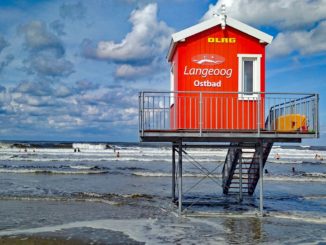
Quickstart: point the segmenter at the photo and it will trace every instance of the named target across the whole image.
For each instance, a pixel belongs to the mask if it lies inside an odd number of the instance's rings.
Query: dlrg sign
[[[217,37],[217,38],[212,37],[208,37],[208,43],[236,43],[236,38],[221,38]]]

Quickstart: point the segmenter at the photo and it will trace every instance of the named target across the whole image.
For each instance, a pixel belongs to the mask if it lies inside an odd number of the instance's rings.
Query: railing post
[[[200,96],[199,107],[199,122],[200,130],[199,128],[200,132],[200,136],[202,136],[202,122],[203,124],[202,119],[202,107],[203,103],[202,98],[202,92],[200,92]]]
[[[138,131],[140,135],[142,133],[140,133],[142,130],[142,115],[141,100],[141,93],[140,91],[138,98],[139,105],[138,106],[139,111],[138,112],[139,121],[138,123],[139,129]]]
[[[178,95],[177,97],[174,91],[173,94],[174,102],[173,100],[174,104],[173,103],[174,108],[174,119],[173,117],[174,130],[178,129],[177,128],[176,123],[176,118],[177,112],[176,114],[177,106],[177,100],[179,99]]]
[[[314,124],[315,128],[315,135],[317,139],[319,136],[319,114],[318,116],[319,112],[319,94],[315,94],[315,126]]]
[[[145,103],[144,96],[144,92],[142,92],[142,136],[144,136],[144,132],[145,118],[145,107],[144,109]]]
[[[261,113],[260,114],[261,100],[261,93],[259,93],[258,96],[258,103],[257,108],[258,106],[257,116],[258,116],[257,120],[258,126],[257,131],[259,137],[260,134],[260,125],[261,117],[260,119]]]

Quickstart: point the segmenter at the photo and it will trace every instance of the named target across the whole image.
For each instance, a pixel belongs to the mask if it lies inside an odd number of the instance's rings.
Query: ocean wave
[[[297,221],[305,222],[309,223],[326,224],[326,217],[318,216],[314,216],[310,214],[306,214],[302,213],[302,214],[295,213],[291,213],[273,212],[268,212],[264,215],[266,216],[281,219],[289,219]]]
[[[82,174],[80,175],[86,174],[84,175],[91,174],[106,174],[110,172],[107,170],[91,170],[93,169],[76,171],[61,170],[57,170],[37,169],[8,169],[4,168],[6,169],[0,169],[0,173],[4,173],[23,174],[56,174],[69,175],[73,175]]]
[[[144,177],[171,177],[172,175],[171,173],[161,172],[133,172],[132,175]],[[185,177],[205,177],[208,175],[201,173],[183,173],[182,176]],[[223,176],[220,174],[212,174],[211,177],[220,178]]]
[[[310,177],[303,175],[285,176],[278,175],[280,176],[275,175],[277,176],[264,176],[264,180],[273,181],[281,181],[304,182],[326,182],[326,178],[324,177]]]
[[[326,195],[324,195],[320,194],[322,195],[318,195],[306,196],[302,197],[302,199],[307,200],[313,200],[326,199]]]
[[[319,173],[313,172],[311,173],[303,173],[302,175],[306,177],[313,177],[322,178],[326,178],[326,173]]]
[[[60,202],[67,201],[75,201],[96,202],[100,202],[104,203],[117,205],[130,203],[130,201],[135,200],[144,200],[151,201],[155,196],[147,194],[141,193],[120,194],[116,193],[107,193],[85,192],[77,192],[69,194],[65,193],[57,194],[56,196],[50,195],[51,196],[45,195],[46,196],[34,195],[36,196],[30,195],[27,196],[23,195],[0,195],[0,200],[6,200],[29,201],[56,201]]]
[[[277,181],[308,182],[326,182],[326,174],[320,173],[302,173],[304,174],[292,175],[294,176],[288,175],[272,175],[264,176],[264,180],[273,181]],[[164,172],[156,172],[136,171],[131,174],[137,176],[142,177],[172,177],[172,173]],[[190,177],[199,178],[206,177],[207,175],[203,173],[183,173],[182,177]],[[209,175],[216,178],[222,178],[222,174],[212,174],[214,175]]]
[[[71,167],[69,168],[76,169],[90,169],[94,168],[94,166],[90,166],[80,165],[72,165],[68,167]]]
[[[72,146],[73,149],[77,149],[90,150],[103,150],[107,149],[112,148],[109,144],[97,143],[73,143]]]
[[[326,217],[315,216],[307,213],[301,213],[303,214],[295,213],[284,213],[276,211],[269,211],[264,213],[264,217],[267,218],[277,218],[294,220],[304,222],[311,223],[326,224]],[[235,212],[228,212],[222,211],[224,212],[197,212],[186,214],[185,216],[194,218],[201,217],[209,218],[214,217],[227,217],[247,219],[249,217],[259,217],[260,213],[257,211]]]

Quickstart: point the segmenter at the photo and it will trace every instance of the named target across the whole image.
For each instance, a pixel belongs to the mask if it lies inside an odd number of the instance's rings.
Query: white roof
[[[168,61],[171,61],[174,52],[177,44],[179,41],[183,41],[187,38],[196,34],[204,31],[211,28],[223,24],[221,18],[217,17],[213,17],[213,18],[190,27],[183,30],[179,32],[172,34],[172,38],[167,56]],[[249,35],[254,37],[258,39],[263,43],[271,43],[273,37],[261,31],[239,21],[225,15],[226,19],[225,24],[238,30]]]

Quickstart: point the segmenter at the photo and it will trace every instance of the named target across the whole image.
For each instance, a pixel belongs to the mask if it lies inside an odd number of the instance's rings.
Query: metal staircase
[[[248,143],[231,143],[227,154],[222,172],[222,179],[223,183],[222,185],[224,194],[242,194],[253,195],[254,192],[259,179],[259,168],[260,148],[258,144]],[[274,143],[263,143],[263,167],[264,167],[272,147]]]

